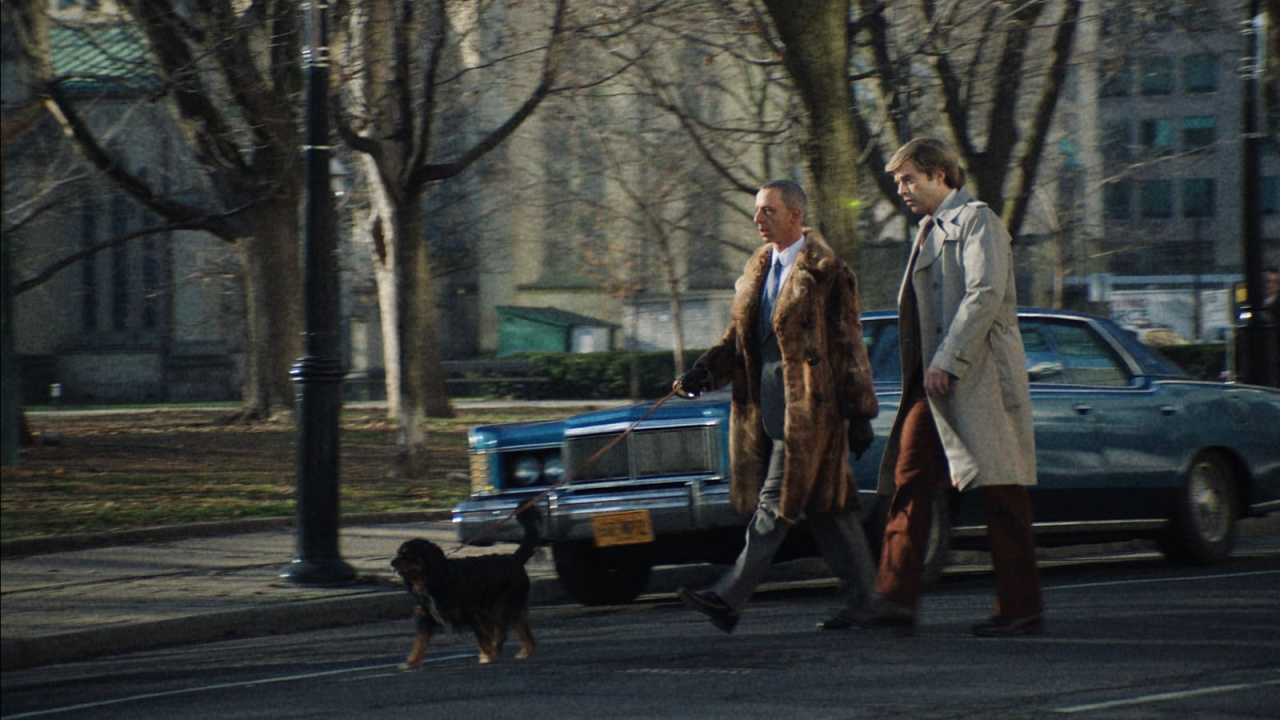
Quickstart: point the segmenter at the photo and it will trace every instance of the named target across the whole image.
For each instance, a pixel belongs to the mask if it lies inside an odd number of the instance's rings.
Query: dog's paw
[[[488,664],[494,662],[496,659],[496,657],[481,653],[479,656],[479,664]]]
[[[421,666],[421,662],[407,662],[407,661],[398,665],[398,670],[403,671],[409,671],[417,669]]]

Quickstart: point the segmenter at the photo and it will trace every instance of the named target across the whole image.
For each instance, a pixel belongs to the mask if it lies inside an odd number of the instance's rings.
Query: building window
[[[1182,204],[1183,216],[1189,218],[1196,218],[1213,217],[1215,213],[1215,180],[1207,178],[1196,178],[1182,180]]]
[[[1182,26],[1189,31],[1198,32],[1210,31],[1215,29],[1217,24],[1216,12],[1211,3],[1207,3],[1202,0],[1183,0],[1181,9],[1182,17]]]
[[[1142,63],[1141,94],[1147,96],[1167,95],[1173,93],[1174,85],[1173,62],[1168,56],[1157,56],[1144,59]]]
[[[1217,77],[1218,65],[1216,56],[1209,54],[1199,54],[1186,56],[1183,61],[1183,85],[1186,93],[1200,93],[1213,92],[1217,90]]]
[[[1102,146],[1103,155],[1106,159],[1126,161],[1132,158],[1130,148],[1132,144],[1131,125],[1127,119],[1106,123],[1103,129]]]
[[[1126,61],[1119,60],[1113,63],[1100,65],[1099,72],[1099,78],[1100,96],[1105,97],[1125,97],[1129,95],[1131,84],[1131,71]]]
[[[1280,177],[1276,176],[1263,176],[1261,180],[1260,190],[1261,194],[1261,207],[1263,215],[1275,215],[1280,214]]]
[[[1150,152],[1157,155],[1170,154],[1173,150],[1173,123],[1167,119],[1148,119],[1142,121],[1141,132],[1141,144]]]
[[[1141,183],[1140,194],[1140,208],[1141,216],[1145,218],[1169,218],[1173,216],[1173,182],[1168,180],[1153,180]]]
[[[1104,213],[1106,219],[1113,220],[1128,220],[1131,216],[1131,200],[1132,192],[1130,182],[1121,181],[1105,185],[1103,191]]]
[[[142,282],[142,328],[150,334],[158,330],[160,320],[161,264],[158,250],[154,237],[148,236],[143,239],[142,251],[143,255]]]
[[[129,328],[130,294],[133,285],[130,258],[130,249],[127,243],[113,247],[111,251],[111,324],[113,330],[117,332],[126,332]],[[110,204],[111,220],[111,237],[115,239],[123,236],[128,229],[128,206],[122,197],[116,195]]]
[[[80,314],[82,332],[86,334],[94,333],[97,328],[97,315],[98,293],[96,253],[80,260],[81,272]],[[85,199],[81,206],[81,241],[84,249],[91,249],[96,243],[96,220],[97,212],[93,202]]]
[[[1188,150],[1207,147],[1213,145],[1216,141],[1216,118],[1212,116],[1196,116],[1182,118],[1182,136],[1184,150]]]
[[[1148,0],[1146,11],[1147,19],[1150,29],[1156,32],[1168,32],[1177,27],[1177,11],[1173,0]]]

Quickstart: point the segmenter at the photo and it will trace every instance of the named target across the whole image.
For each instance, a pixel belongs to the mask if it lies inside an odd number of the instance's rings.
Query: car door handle
[[[1160,413],[1164,416],[1174,416],[1177,412],[1177,408],[1173,406],[1169,405],[1164,405],[1159,408]]]
[[[1091,413],[1093,409],[1091,405],[1081,403],[1073,406],[1077,414],[1083,415],[1087,415]]]

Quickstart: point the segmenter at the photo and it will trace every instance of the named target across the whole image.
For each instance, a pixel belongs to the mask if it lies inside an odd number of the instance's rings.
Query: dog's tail
[[[540,513],[535,505],[532,505],[517,515],[517,520],[525,530],[525,535],[514,555],[521,564],[527,563],[539,546],[541,541],[540,526]]]

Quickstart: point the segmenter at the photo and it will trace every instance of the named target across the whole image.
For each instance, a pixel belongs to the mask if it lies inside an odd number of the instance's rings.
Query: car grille
[[[658,478],[667,476],[718,473],[718,453],[715,426],[704,426],[635,431],[589,466],[578,468],[622,433],[568,438],[566,442],[565,468],[578,471],[571,482],[578,483],[626,479]]]

